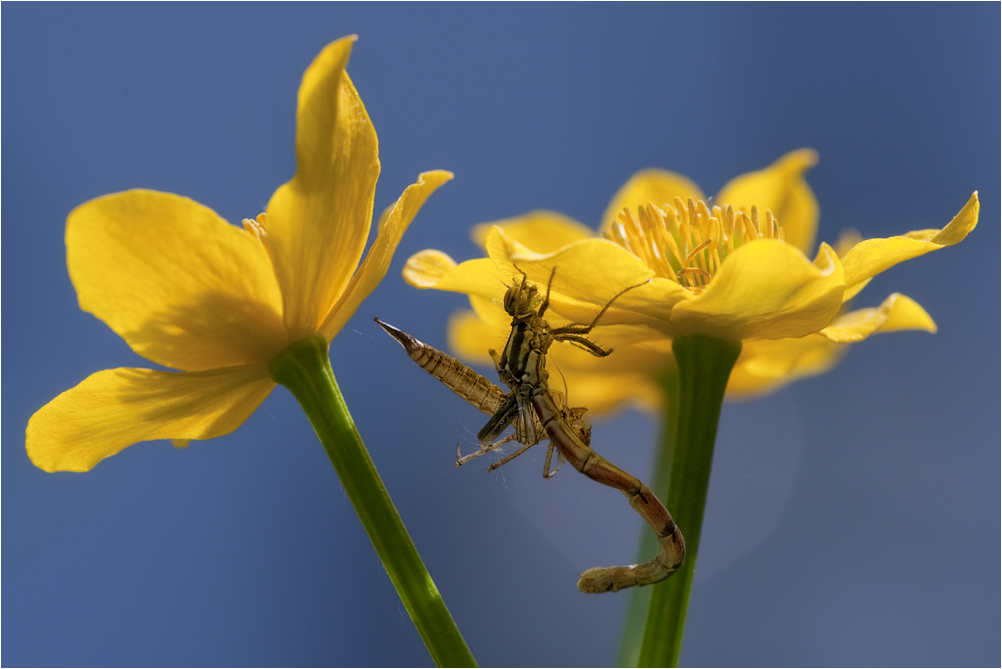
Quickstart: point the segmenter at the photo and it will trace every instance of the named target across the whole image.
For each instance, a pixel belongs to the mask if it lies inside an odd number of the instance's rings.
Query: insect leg
[[[477,435],[481,448],[492,442],[515,420],[518,415],[520,410],[514,394],[510,393],[503,398],[495,412]]]
[[[629,291],[651,282],[649,280],[642,283],[631,286],[624,289],[611,298],[599,312],[590,324],[586,325],[572,325],[554,329],[550,332],[555,335],[570,334],[577,334],[581,335],[589,333],[593,329],[604,314],[617,299]]]
[[[476,451],[465,456],[461,456],[461,442],[457,444],[457,457],[456,466],[458,467],[489,452],[495,451],[499,449],[504,445],[512,441],[516,440],[516,435],[508,435],[486,446],[482,446]],[[524,448],[518,452],[523,452]]]
[[[526,451],[535,444],[527,444],[529,445],[524,445],[518,450],[493,463],[489,466],[487,471],[490,472],[509,462]],[[515,438],[513,435],[511,439]]]
[[[580,335],[570,334],[555,334],[554,339],[558,341],[564,341],[578,345],[597,357],[605,357],[611,354],[614,350],[604,348],[600,346]]]
[[[551,462],[555,447],[552,441],[548,445],[548,447],[544,465],[544,470],[543,477],[549,479],[556,475],[560,468],[559,455],[558,456],[558,464],[556,469],[551,471]]]

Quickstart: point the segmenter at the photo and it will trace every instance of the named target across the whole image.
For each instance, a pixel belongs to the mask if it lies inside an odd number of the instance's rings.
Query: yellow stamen
[[[708,282],[711,277],[710,273],[700,268],[690,267],[680,269],[677,273],[678,276],[694,274],[704,277]]]
[[[634,210],[624,209],[605,232],[605,237],[624,247],[640,259],[659,277],[670,278],[695,293],[700,292],[710,281],[729,254],[742,245],[759,239],[784,240],[784,231],[772,212],[767,210],[761,218],[756,206],[752,206],[748,212],[735,210],[729,205],[715,205],[711,208],[703,201],[676,197],[673,203],[660,207],[651,202]]]
[[[261,213],[254,219],[243,219],[242,224],[245,230],[255,235],[260,241],[264,242],[264,240],[267,236],[266,226],[267,220],[267,213]]]
[[[694,258],[697,258],[699,252],[708,247],[712,243],[713,239],[707,239],[691,251],[686,258],[685,265],[687,266],[691,263]],[[700,260],[703,258],[699,256]]]

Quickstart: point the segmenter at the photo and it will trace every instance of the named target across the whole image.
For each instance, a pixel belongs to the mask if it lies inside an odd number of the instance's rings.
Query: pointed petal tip
[[[350,57],[354,44],[359,39],[358,35],[353,34],[338,39],[328,43],[322,48],[312,62],[310,67],[326,62],[325,58],[332,58],[336,59],[341,55],[334,52],[344,52],[344,57],[346,61]]]
[[[820,159],[819,153],[814,149],[805,147],[790,152],[786,154],[777,161],[788,167],[797,169],[797,171],[805,171],[817,165]]]
[[[928,241],[944,246],[952,246],[965,239],[968,234],[975,229],[979,221],[980,205],[977,191],[974,191],[964,206],[949,223]]]
[[[443,183],[452,179],[456,176],[451,171],[443,170],[429,170],[419,174],[419,179],[418,183],[436,182]]]
[[[856,310],[838,317],[827,327],[820,331],[821,335],[834,343],[849,344],[861,341],[874,334],[908,330],[936,333],[937,327],[935,322],[922,306],[907,296],[899,293],[892,293],[878,307]]]
[[[815,149],[805,147],[788,152],[775,161],[767,170],[776,170],[789,176],[801,176],[819,163],[820,158],[818,153]]]
[[[350,50],[359,39],[359,34],[349,34],[327,44],[322,51],[327,49],[335,45],[339,45],[346,46]]]
[[[938,328],[935,322],[925,309],[917,302],[906,295],[899,293],[893,293],[878,307],[887,314],[886,320],[878,331],[885,332],[904,330],[914,330],[923,331],[933,334],[938,333]]]

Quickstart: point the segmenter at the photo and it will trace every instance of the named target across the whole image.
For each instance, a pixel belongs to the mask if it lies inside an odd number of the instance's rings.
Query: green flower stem
[[[272,362],[269,371],[273,379],[290,390],[301,404],[334,466],[346,493],[370,538],[396,590],[437,666],[442,667],[476,667],[476,662],[418,553],[371,459],[351,417],[334,377],[327,354],[328,344],[324,336],[316,335],[290,346]]]
[[[674,667],[678,664],[692,579],[697,557],[712,462],[714,445],[723,397],[731,371],[741,351],[741,345],[699,335],[676,337],[673,341],[673,351],[678,369],[676,402],[668,405],[669,428],[674,434],[673,444],[665,443],[671,454],[661,453],[653,489],[665,503],[683,534],[686,544],[686,556],[682,568],[670,578],[652,587],[647,620],[638,660],[640,667]]]
[[[654,466],[649,486],[662,501],[667,498],[675,439],[675,419],[671,414],[678,406],[679,389],[678,368],[673,363],[661,375],[659,380],[663,393],[664,404],[666,412],[660,427],[660,448],[656,449]],[[629,594],[630,599],[617,662],[618,667],[638,667],[641,644],[644,636],[653,587],[632,588]],[[646,561],[659,550],[656,536],[644,528],[640,535],[638,562]]]

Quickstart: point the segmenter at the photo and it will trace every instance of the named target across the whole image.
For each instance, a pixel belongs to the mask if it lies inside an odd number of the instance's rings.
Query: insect
[[[463,457],[458,446],[456,466],[460,466],[484,454],[499,450],[501,446],[513,441],[519,441],[523,447],[490,465],[487,471],[493,471],[548,437],[535,411],[512,411],[517,407],[512,392],[507,393],[488,379],[455,358],[382,321],[377,317],[375,321],[402,345],[409,357],[459,396],[493,418],[481,432],[479,450]],[[554,391],[555,400],[561,407],[561,414],[582,441],[589,443],[591,430],[586,407],[564,407],[563,395]],[[554,445],[550,443],[544,465],[544,478],[550,478],[557,473],[551,467]],[[514,426],[514,433],[505,437],[497,438],[509,424]]]
[[[505,441],[494,441],[508,425],[515,424],[515,437],[524,443],[524,448],[494,465],[500,466],[541,440],[544,431],[550,442],[544,476],[549,476],[550,457],[554,448],[581,473],[598,482],[620,490],[658,536],[660,551],[652,561],[638,565],[589,569],[581,575],[577,585],[582,592],[597,593],[656,583],[668,577],[682,565],[685,553],[684,539],[668,511],[647,486],[594,451],[590,446],[590,430],[585,432],[585,410],[564,408],[563,398],[549,388],[546,355],[554,341],[571,342],[600,357],[612,353],[585,338],[615,300],[632,287],[613,297],[590,324],[552,328],[545,319],[554,272],[550,276],[546,294],[542,299],[523,272],[522,281],[508,288],[504,297],[504,308],[512,318],[512,329],[501,355],[491,350],[500,378],[511,390],[507,394],[488,380],[454,358],[423,344],[424,350],[412,354],[406,343],[384,324],[379,323],[402,343],[412,358],[466,400],[492,416],[478,435],[482,452],[489,452]],[[438,355],[422,364],[428,348]]]

